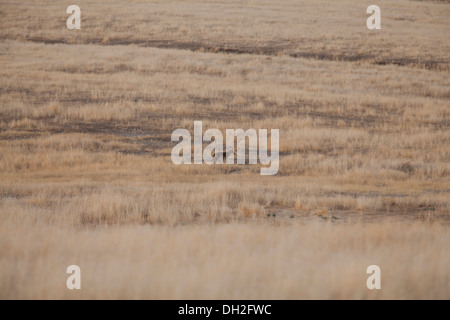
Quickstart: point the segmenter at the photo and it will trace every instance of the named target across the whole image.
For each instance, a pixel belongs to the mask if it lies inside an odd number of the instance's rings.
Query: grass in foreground
[[[0,298],[267,298],[450,298],[448,228],[450,216],[450,144],[448,2],[400,1],[378,3],[383,9],[383,32],[370,34],[365,27],[365,2],[355,6],[354,1],[284,1],[282,6],[271,1],[213,3],[205,1],[155,1],[150,4],[137,1],[79,1],[83,11],[82,32],[65,31],[65,9],[49,1],[3,1],[0,5],[0,240]],[[277,177],[260,177],[258,166],[175,167],[170,160],[170,135],[177,127],[192,130],[194,120],[202,120],[208,128],[279,128],[281,132],[281,166]],[[65,287],[67,265],[80,264],[83,272],[83,291],[71,294]],[[367,265],[379,264],[383,271],[383,291],[370,293],[365,286]]]

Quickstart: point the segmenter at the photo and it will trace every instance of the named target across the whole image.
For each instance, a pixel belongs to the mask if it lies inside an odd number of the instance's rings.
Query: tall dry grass
[[[45,224],[31,226],[20,221],[0,225],[0,245],[2,252],[0,259],[0,299],[213,299],[450,299],[450,256],[448,228],[435,225],[392,223],[357,225],[349,224],[341,225],[314,223],[277,226],[269,224],[232,224],[216,226],[153,227],[137,226],[106,228],[77,231],[71,228],[55,228]],[[79,264],[82,276],[81,291],[68,291],[65,285],[67,265]],[[366,286],[366,268],[374,264],[380,265],[382,291],[369,291]]]
[[[448,229],[450,209],[450,144],[448,3],[425,1],[382,1],[382,32],[374,33],[364,28],[368,3],[349,1],[229,1],[225,3],[206,1],[78,1],[82,11],[82,31],[65,30],[66,9],[54,1],[0,2],[0,298],[27,298],[433,298],[448,299],[449,280]],[[280,128],[280,173],[274,177],[260,177],[259,166],[174,166],[170,159],[172,131],[178,128],[193,129],[193,121],[202,120],[205,128]],[[65,267],[79,263],[83,271],[83,290],[77,294],[65,290]],[[383,271],[383,291],[375,293],[365,289],[365,267],[379,263]]]

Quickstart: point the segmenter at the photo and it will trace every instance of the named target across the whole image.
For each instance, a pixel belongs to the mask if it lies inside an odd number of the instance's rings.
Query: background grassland
[[[226,1],[81,1],[82,30],[72,32],[65,27],[67,4],[50,1],[0,1],[0,298],[450,298],[448,227],[450,219],[450,83],[449,2],[415,1],[377,1],[382,10],[382,31],[370,32],[365,26],[367,1]],[[280,128],[280,171],[276,177],[261,177],[258,166],[174,166],[170,159],[172,131],[178,128],[193,129],[193,120],[202,120],[205,128]],[[81,294],[66,292],[64,271],[68,264],[80,264],[87,276]],[[370,294],[365,287],[365,268],[378,262],[386,274],[384,290]]]

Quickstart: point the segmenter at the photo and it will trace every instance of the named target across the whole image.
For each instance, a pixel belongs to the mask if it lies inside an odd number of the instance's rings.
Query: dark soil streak
[[[408,67],[417,67],[432,70],[450,70],[450,61],[431,59],[422,60],[403,57],[387,57],[379,58],[375,55],[363,54],[333,54],[325,52],[299,52],[289,53],[288,51],[295,50],[296,45],[292,43],[282,44],[274,42],[266,45],[256,46],[237,46],[210,45],[200,42],[182,42],[174,40],[138,40],[116,39],[110,39],[106,42],[99,38],[92,38],[80,43],[74,42],[63,38],[51,39],[33,36],[35,37],[27,37],[25,41],[48,44],[89,44],[109,46],[126,45],[135,45],[143,47],[147,47],[165,49],[188,50],[195,52],[200,52],[230,54],[264,55],[268,56],[285,55],[295,58],[302,58],[329,61],[360,62],[364,62],[376,65],[394,65]],[[8,36],[3,36],[0,40],[8,40]]]

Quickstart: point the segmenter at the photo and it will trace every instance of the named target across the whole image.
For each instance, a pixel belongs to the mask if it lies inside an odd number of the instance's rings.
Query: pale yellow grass
[[[449,299],[449,289],[450,151],[449,2],[417,1],[382,1],[382,32],[369,32],[365,26],[367,1],[244,1],[79,1],[83,16],[81,32],[65,29],[65,7],[54,1],[1,1],[0,6],[0,283],[0,298],[278,298],[430,298]],[[280,128],[280,169],[277,177],[260,177],[259,166],[174,166],[171,161],[171,133],[178,128],[193,130],[193,121],[202,120],[205,129]],[[83,289],[79,294],[65,290],[65,267],[79,263],[83,271]],[[383,291],[370,293],[365,286],[365,268],[378,263],[383,269]]]
[[[7,55],[10,63],[3,68],[2,121],[0,166],[2,170],[4,199],[24,204],[28,197],[15,198],[15,193],[30,189],[29,178],[35,183],[64,183],[64,189],[86,181],[97,182],[93,189],[80,189],[67,200],[74,203],[75,217],[86,216],[83,207],[75,205],[89,191],[92,203],[119,201],[130,190],[135,190],[110,218],[99,207],[87,205],[100,222],[114,223],[114,216],[121,216],[120,223],[166,221],[174,223],[212,215],[220,221],[228,221],[242,215],[242,201],[249,209],[263,206],[266,215],[279,210],[293,210],[300,200],[306,214],[325,209],[332,211],[386,213],[386,210],[415,218],[425,216],[448,217],[449,210],[450,170],[448,146],[450,142],[448,101],[449,85],[447,73],[401,67],[361,65],[346,69],[348,62],[321,62],[282,57],[234,56],[118,46],[111,52],[108,47],[25,44],[6,42],[4,48],[14,48],[15,56]],[[193,129],[193,120],[203,120],[205,128],[281,128],[281,158],[279,176],[268,179],[260,178],[258,166],[211,166],[176,167],[170,162],[171,132],[177,128]],[[62,55],[73,56],[74,62],[81,70],[89,63],[105,70],[115,60],[127,59],[130,70],[148,70],[142,73],[134,71],[118,71],[110,74],[77,72],[68,74],[55,66],[54,48]],[[240,199],[236,202],[211,200],[202,183],[207,182],[220,194],[225,180]],[[67,206],[53,207],[52,193],[47,191],[40,206],[64,216]],[[196,184],[192,191],[186,184],[176,189],[178,200],[168,208],[173,196],[165,191],[156,194],[147,190],[169,190],[178,182]],[[193,67],[198,64],[216,67],[218,74],[200,73]],[[249,188],[241,180],[251,180],[263,183]],[[103,199],[108,184],[117,192]],[[29,59],[31,51],[43,55],[38,60]],[[25,194],[34,195],[41,190],[33,188]],[[81,52],[89,54],[89,61],[82,57]],[[308,86],[315,86],[315,92],[308,92]],[[240,75],[243,67],[248,70],[245,76]],[[125,215],[120,213],[123,206],[128,208]],[[17,183],[17,176],[22,177],[22,184]],[[136,190],[135,184],[146,186]],[[16,191],[7,190],[14,184]],[[164,63],[170,57],[171,65]]]
[[[190,49],[199,51],[290,55],[329,60],[366,61],[377,63],[390,63],[448,70],[450,46],[448,40],[450,7],[447,2],[399,0],[395,1],[381,0],[376,2],[382,9],[382,32],[369,32],[366,27],[366,8],[374,2],[368,1],[342,0],[338,1],[322,0],[297,1],[293,0],[272,1],[268,0],[232,1],[184,0],[172,1],[160,0],[149,2],[144,0],[112,1],[79,0],[77,4],[81,7],[83,16],[81,32],[72,32],[65,27],[66,14],[64,4],[44,0],[19,2],[8,0],[1,3],[0,35],[1,39],[55,43],[115,45],[119,44]],[[199,71],[203,71],[205,67],[199,65]]]
[[[361,225],[338,225],[316,223],[279,226],[267,224],[235,224],[216,226],[192,226],[172,228],[160,227],[144,227],[100,228],[82,231],[54,228],[47,225],[25,225],[20,221],[9,221],[8,225],[0,224],[0,245],[2,252],[0,259],[0,298],[7,299],[23,298],[30,299],[268,299],[450,299],[450,254],[448,246],[450,239],[449,229],[434,225],[398,224],[392,223]],[[69,292],[65,286],[67,265],[78,264],[82,271],[82,291]],[[382,291],[369,291],[366,286],[367,266],[378,264],[382,271]]]

